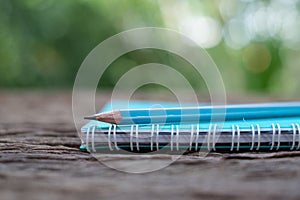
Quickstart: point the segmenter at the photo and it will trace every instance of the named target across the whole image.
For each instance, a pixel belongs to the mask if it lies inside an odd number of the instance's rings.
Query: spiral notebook
[[[300,117],[289,117],[285,118],[270,118],[247,120],[216,122],[201,122],[197,124],[190,123],[162,124],[145,124],[117,125],[91,120],[81,128],[81,138],[82,144],[80,150],[86,150],[90,152],[108,152],[121,150],[131,152],[160,152],[160,153],[200,151],[200,150],[225,152],[258,151],[299,150],[300,146]],[[100,112],[108,111],[112,109],[112,104],[114,109],[121,108],[147,108],[155,106],[159,106],[165,108],[178,107],[179,103],[167,102],[137,101],[116,101],[112,102],[108,102]],[[183,106],[193,106],[193,104],[186,104]]]

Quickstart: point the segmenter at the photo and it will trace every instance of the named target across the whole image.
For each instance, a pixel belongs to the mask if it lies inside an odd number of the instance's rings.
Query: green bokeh
[[[300,72],[299,50],[296,45],[300,43],[300,37],[289,34],[285,37],[292,46],[286,45],[286,41],[280,36],[279,32],[258,33],[254,35],[245,43],[237,47],[230,44],[226,38],[226,27],[232,20],[249,21],[245,13],[255,9],[274,7],[283,4],[285,9],[278,7],[279,11],[294,12],[295,18],[288,18],[284,23],[290,23],[290,26],[281,26],[281,32],[298,33],[300,26],[293,25],[300,19],[299,1],[283,1],[276,4],[271,1],[231,1],[230,5],[220,1],[181,1],[119,0],[61,0],[31,0],[27,1],[17,0],[1,0],[0,7],[0,88],[72,88],[77,71],[84,59],[91,50],[102,41],[111,36],[125,30],[141,27],[164,27],[181,31],[179,26],[180,22],[186,15],[211,17],[219,22],[221,27],[222,37],[218,44],[206,49],[217,64],[223,77],[226,89],[233,92],[261,91],[262,92],[296,94],[300,87],[300,80],[297,76]],[[117,80],[121,75],[134,66],[150,62],[157,62],[171,66],[178,70],[188,78],[193,86],[200,90],[205,90],[205,85],[203,81],[198,79],[191,67],[183,60],[167,52],[155,50],[142,50],[124,55],[114,62],[101,79],[100,86],[109,88],[113,87]],[[266,13],[266,18],[273,18],[270,13]],[[181,12],[186,5],[186,12]],[[239,36],[234,33],[232,37]],[[272,26],[269,23],[264,26]]]

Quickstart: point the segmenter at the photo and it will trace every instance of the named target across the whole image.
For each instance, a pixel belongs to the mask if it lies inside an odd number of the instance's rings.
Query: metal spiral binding
[[[108,142],[109,148],[112,152],[113,149],[111,143],[111,133],[112,125],[109,126],[108,135]]]
[[[256,124],[257,134],[258,135],[257,138],[257,145],[256,150],[259,150],[261,141],[261,136],[260,125],[258,124]],[[253,150],[254,149],[255,139],[255,132],[256,132],[253,124],[251,124],[252,140],[250,150]]]
[[[136,126],[136,131],[135,129],[136,133],[136,145],[137,151],[141,150],[139,148],[139,134],[138,133],[139,129],[139,125],[137,123]]]
[[[276,151],[277,150],[280,148],[280,144],[281,132],[280,124],[279,123],[276,124],[277,126],[278,139]]]
[[[88,152],[89,150],[89,139],[90,127],[91,127],[90,125],[87,129],[86,140],[86,148]]]
[[[159,124],[157,124],[156,131],[156,149],[159,150]]]
[[[210,140],[211,134],[212,124],[210,124],[207,137],[207,147],[208,151],[212,150],[210,148]]]
[[[252,136],[252,143],[250,149],[251,150],[253,150],[255,141],[255,131],[254,126],[255,125],[251,124]]]
[[[271,145],[270,150],[273,150],[274,145],[275,141],[275,137],[276,129],[274,123],[272,123],[272,141]]]
[[[292,147],[291,146],[290,150],[293,150],[295,145],[296,134],[296,130],[295,125],[294,123],[291,124],[293,132],[293,136]]]
[[[179,131],[179,127],[180,126],[176,125],[176,150],[179,151],[179,134],[180,132]]]
[[[272,123],[272,131],[273,129],[272,134],[272,141],[271,145],[270,150],[274,150],[273,149],[275,145],[275,140],[276,130],[277,132],[278,138],[277,142],[277,146],[276,150],[278,150],[280,147],[280,143],[281,131],[280,124],[278,123],[276,123],[276,127],[274,123]]]
[[[114,123],[113,128],[113,132],[114,140],[115,148],[118,150],[120,150],[118,146],[117,145],[116,131],[116,126]]]
[[[97,125],[92,125],[88,127],[86,137],[86,147],[87,151],[89,151],[96,152],[95,145],[94,137],[96,126]],[[93,127],[91,132],[92,134],[91,138],[92,140],[91,144],[92,146],[92,150],[90,149],[89,144],[89,136],[91,127]]]
[[[196,139],[195,146],[195,150],[196,152],[198,148],[198,144],[199,140],[198,142],[199,136],[200,126],[201,125],[197,124],[196,131]]]
[[[296,125],[298,132],[298,145],[297,150],[299,150],[300,146],[300,127],[298,123]]]
[[[239,125],[236,125],[232,124],[232,141],[230,151],[233,151],[235,142],[235,137],[237,134],[236,144],[237,142],[236,150],[239,151],[240,145],[240,129]]]
[[[213,134],[213,139],[212,146],[214,147],[212,147],[215,152],[216,150],[215,146],[216,142],[215,138],[216,138],[217,124],[214,125]]]
[[[213,135],[213,140],[212,144],[213,148],[212,148],[215,152],[216,150],[216,140],[217,126],[219,125],[215,124],[214,126]]]
[[[92,151],[95,152],[96,152],[95,145],[95,140],[94,142],[95,136],[94,138],[96,126],[93,126],[92,133]]]
[[[232,140],[231,147],[230,151],[233,151],[234,145],[235,131],[235,127],[232,123]]]
[[[174,129],[174,125],[171,125],[171,133],[170,144],[170,148],[172,152],[173,150],[173,141]]]
[[[236,125],[237,133],[237,146],[236,150],[239,151],[240,143],[240,130],[239,125]]]
[[[153,150],[153,142],[154,132],[155,124],[152,124],[151,133],[151,141],[150,144],[151,142],[150,146],[152,152]]]
[[[132,152],[133,150],[133,133],[134,125],[131,125],[130,132],[130,148]]]
[[[189,151],[191,151],[192,147],[193,140],[194,136],[194,125],[191,125],[191,132],[189,146]]]
[[[261,135],[260,126],[259,124],[256,124],[258,137],[257,138],[257,146],[256,150],[259,150],[260,146]]]
[[[92,152],[96,152],[95,143],[95,132],[97,127],[96,125],[92,125],[87,128],[86,135],[86,147],[87,151]],[[276,150],[280,150],[281,140],[281,127],[279,123],[272,123],[272,140],[270,150],[273,150],[276,144]],[[108,130],[108,146],[111,151],[115,149],[120,150],[118,146],[117,139],[117,126],[114,124],[110,124]],[[216,151],[216,144],[217,124],[210,124],[207,134],[207,149]],[[256,149],[259,150],[261,145],[261,129],[259,124],[251,124],[251,128],[252,138],[250,150],[253,150],[255,146],[255,142],[257,142]],[[300,150],[300,127],[299,123],[291,123],[291,129],[293,136],[292,142],[290,150]],[[199,143],[200,125],[196,124],[197,125],[191,125],[190,133],[189,146],[189,150],[192,150],[193,146],[193,143],[195,143],[195,150],[198,150]],[[240,129],[239,125],[232,124],[231,128],[232,130],[231,146],[230,151],[234,150],[236,143],[236,150],[239,151],[240,145]],[[174,148],[174,138],[176,141],[176,150],[179,151],[180,127],[177,125],[171,125],[171,134],[170,147],[172,152]],[[135,137],[136,148],[138,152],[140,150],[139,143],[139,125],[138,124],[130,126],[130,148],[133,152],[133,135],[135,131]],[[150,145],[151,151],[153,151],[154,141],[154,135],[156,132],[156,150],[159,150],[159,124],[152,124],[151,133],[151,140]],[[111,137],[112,133],[114,140],[112,141]],[[176,131],[176,136],[174,136],[174,131]],[[257,141],[255,139],[257,131]],[[114,141],[114,149],[112,143]],[[176,126],[176,130],[173,127]],[[274,143],[277,142],[277,144]]]

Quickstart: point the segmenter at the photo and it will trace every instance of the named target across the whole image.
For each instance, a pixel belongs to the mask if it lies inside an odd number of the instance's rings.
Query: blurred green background
[[[115,34],[128,29],[142,27],[163,27],[176,30],[187,35],[208,51],[221,71],[227,92],[260,92],[276,94],[298,95],[300,84],[300,0],[255,1],[251,0],[212,0],[196,1],[166,0],[159,1],[151,0],[30,0],[0,0],[0,88],[72,88],[77,71],[84,59],[91,50],[102,41]],[[131,68],[137,65],[150,62],[158,62],[174,67],[184,68],[184,74],[195,88],[205,88],[203,81],[199,81],[187,64],[179,58],[169,53],[155,50],[142,50],[127,54],[117,59],[105,73],[100,83],[104,88],[111,88],[122,74]]]

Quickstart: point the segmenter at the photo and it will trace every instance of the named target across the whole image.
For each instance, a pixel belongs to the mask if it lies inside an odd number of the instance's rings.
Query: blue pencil
[[[85,119],[89,119],[101,121],[109,123],[122,125],[123,124],[138,124],[161,123],[197,122],[201,122],[215,120],[245,120],[261,118],[276,118],[285,117],[300,116],[300,102],[286,102],[282,103],[269,103],[247,104],[239,104],[225,105],[211,106],[189,107],[163,108],[128,109],[121,109],[100,113],[90,116],[85,117]]]

